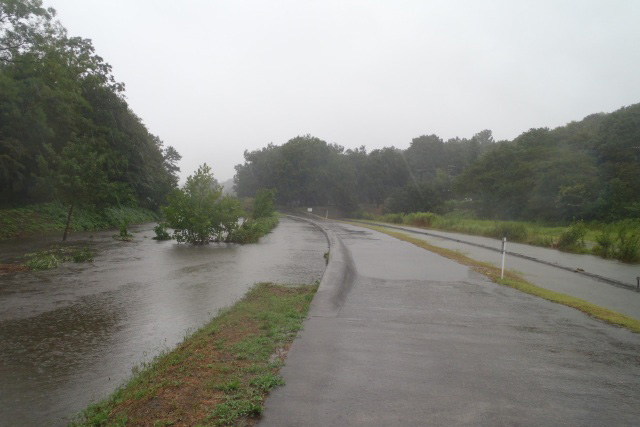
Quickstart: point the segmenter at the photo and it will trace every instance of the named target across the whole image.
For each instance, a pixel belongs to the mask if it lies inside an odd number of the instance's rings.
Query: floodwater
[[[321,230],[305,222],[283,218],[277,228],[258,243],[249,245],[215,244],[200,246],[180,245],[173,241],[158,242],[151,239],[153,223],[132,227],[134,242],[122,242],[112,239],[113,232],[76,234],[71,244],[88,245],[96,255],[95,262],[86,264],[67,263],[55,270],[20,273],[0,276],[0,426],[66,425],[70,418],[89,403],[105,397],[128,378],[133,367],[176,345],[185,335],[201,326],[221,309],[240,299],[252,284],[264,281],[284,283],[310,283],[321,278],[325,267],[324,254],[329,246]],[[50,243],[50,239],[22,239],[0,243],[0,263]]]

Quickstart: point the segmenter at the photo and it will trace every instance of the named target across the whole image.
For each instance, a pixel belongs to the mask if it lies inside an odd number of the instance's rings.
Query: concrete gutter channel
[[[336,317],[339,313],[342,306],[354,284],[357,274],[354,262],[350,253],[340,238],[329,228],[311,219],[298,216],[288,215],[291,218],[305,221],[314,225],[324,232],[329,244],[329,257],[328,264],[310,307],[309,314],[312,317]]]
[[[557,263],[551,262],[527,255],[506,250],[505,254],[516,257],[543,264],[584,276],[624,289],[638,291],[637,285],[602,276],[597,274],[574,268],[561,265]],[[383,227],[407,232],[415,234],[420,234],[443,239],[452,241],[489,250],[496,252],[501,253],[502,249],[482,244],[471,242],[439,234],[431,232],[421,231],[406,227],[391,225],[383,223],[369,222],[354,220],[349,219],[349,222]]]

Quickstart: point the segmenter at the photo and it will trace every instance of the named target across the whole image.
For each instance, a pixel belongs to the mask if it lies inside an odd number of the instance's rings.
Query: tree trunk
[[[63,241],[66,241],[71,220],[74,206],[74,204],[72,203],[69,210],[68,215],[67,221],[65,229],[63,236]]]

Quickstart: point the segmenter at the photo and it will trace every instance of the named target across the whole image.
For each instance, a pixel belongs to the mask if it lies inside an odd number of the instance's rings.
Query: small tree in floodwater
[[[212,241],[219,241],[226,240],[238,226],[239,219],[243,212],[238,201],[227,197],[221,198],[221,188],[214,178],[210,168],[206,163],[199,167],[195,174],[188,177],[186,183],[182,189],[176,190],[169,196],[169,205],[164,209],[167,227],[174,229],[174,236],[178,242],[185,242],[193,244],[206,244]]]

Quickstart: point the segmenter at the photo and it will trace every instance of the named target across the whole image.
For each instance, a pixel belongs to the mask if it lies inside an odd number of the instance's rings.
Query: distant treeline
[[[161,140],[150,133],[140,119],[129,108],[123,94],[124,86],[113,79],[110,66],[95,52],[90,40],[68,36],[67,32],[55,18],[55,10],[43,8],[40,0],[0,0],[0,207],[13,206],[56,200],[71,206],[79,204],[101,207],[112,205],[144,207],[154,209],[165,202],[166,195],[176,187],[179,155],[172,147],[164,147]]]
[[[311,136],[299,136],[280,146],[271,144],[260,150],[245,153],[245,163],[236,166],[235,187],[238,196],[251,196],[260,188],[275,188],[279,204],[295,206],[316,205],[335,205],[347,212],[357,213],[359,204],[374,204],[389,212],[446,212],[463,209],[485,218],[536,220],[551,222],[567,222],[577,219],[608,221],[640,217],[640,103],[609,114],[593,114],[579,121],[551,130],[547,128],[531,129],[511,141],[494,142],[491,131],[483,130],[469,139],[456,138],[445,141],[435,135],[415,137],[406,150],[389,147],[367,152],[364,146],[352,151]]]

